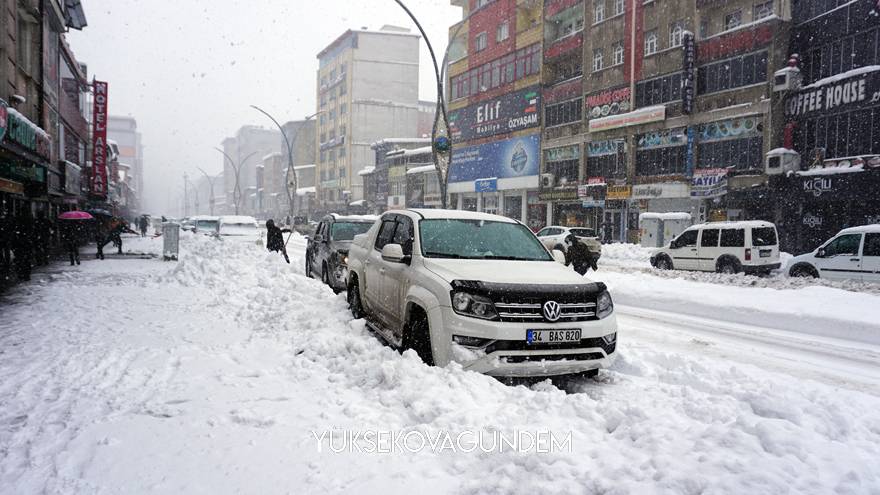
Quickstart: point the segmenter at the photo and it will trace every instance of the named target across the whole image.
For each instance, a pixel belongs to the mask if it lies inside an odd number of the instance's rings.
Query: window
[[[593,54],[593,61],[592,68],[593,72],[597,72],[603,70],[603,52],[601,48],[597,48],[599,49],[594,49]]]
[[[752,228],[752,245],[756,247],[762,247],[773,246],[777,244],[777,237],[775,228],[771,227]]]
[[[636,172],[638,176],[677,175],[684,175],[686,168],[686,145],[687,141],[684,129],[680,128],[667,131],[654,132],[637,135],[638,148],[636,154]]]
[[[719,240],[719,229],[703,229],[700,244],[701,247],[717,247]]]
[[[720,242],[720,247],[745,247],[745,233],[744,229],[724,229],[721,231]]]
[[[677,72],[672,74],[658,78],[637,83],[636,90],[636,107],[642,107],[663,104],[681,99],[681,72]]]
[[[766,2],[755,4],[753,10],[753,20],[755,21],[769,17],[773,14],[773,1],[771,0]]]
[[[392,241],[395,244],[401,245],[404,255],[411,255],[412,251],[414,236],[414,231],[412,221],[408,217],[400,216],[397,220],[397,226]]]
[[[647,33],[645,39],[645,46],[644,50],[645,52],[645,56],[651,55],[657,52],[658,48],[658,40],[656,30],[652,30]]]
[[[552,80],[551,84],[554,84],[563,81],[582,76],[583,73],[581,63],[581,58],[580,56],[563,60],[557,63],[553,68],[553,72],[555,76]]]
[[[498,25],[496,35],[496,41],[501,42],[507,40],[509,37],[509,21],[505,21]]]
[[[863,256],[880,256],[880,234],[876,233],[866,233],[865,236],[863,251]]]
[[[862,234],[846,234],[838,237],[829,242],[824,248],[826,258],[839,255],[858,256],[859,246],[861,242]]]
[[[582,98],[578,98],[570,101],[545,106],[545,126],[549,127],[582,121],[582,106],[583,108]]]
[[[626,159],[625,142],[622,140],[610,140],[606,141],[599,141],[587,143],[587,158],[586,175],[592,177],[598,177],[622,179],[626,177]]]
[[[755,84],[767,82],[767,51],[762,51],[706,65],[698,68],[697,79],[697,94],[704,94]]]
[[[475,38],[475,51],[479,51],[484,50],[487,46],[488,42],[487,41],[487,34],[484,32],[478,34]]]
[[[697,244],[698,230],[686,230],[675,239],[675,248],[688,247],[695,247]]]
[[[619,15],[624,13],[625,7],[625,0],[614,0],[614,15]]]
[[[381,226],[375,242],[374,247],[377,250],[381,250],[385,245],[390,243],[394,237],[394,231],[397,224],[393,215],[383,218]]]
[[[475,95],[501,85],[510,83],[528,76],[540,73],[541,63],[541,43],[536,43],[477,67],[471,69],[465,73],[452,78],[450,82],[450,93],[453,100]],[[497,73],[498,77],[493,79],[493,66],[498,68]]]
[[[612,45],[612,66],[622,65],[624,62],[624,47],[623,42],[617,42]]]
[[[742,24],[742,13],[741,9],[726,15],[724,19],[724,30],[726,31],[734,29],[738,27]]]
[[[679,21],[672,23],[669,27],[669,47],[678,47],[682,45],[682,38],[684,30],[684,21]]]
[[[699,36],[701,39],[709,37],[709,20],[704,18],[700,20],[699,27]]]
[[[760,170],[763,165],[763,136],[757,136],[739,139],[732,139],[699,144],[697,168],[726,168],[733,167],[737,170]]]
[[[345,115],[347,112],[347,104],[345,103],[341,103],[339,107],[339,111],[340,115]]]
[[[604,0],[596,0],[594,7],[594,23],[599,23],[605,20],[605,9]]]

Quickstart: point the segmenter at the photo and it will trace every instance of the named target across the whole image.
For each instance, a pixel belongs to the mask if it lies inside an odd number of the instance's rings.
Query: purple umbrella
[[[58,218],[62,220],[90,220],[94,218],[93,216],[86,212],[82,211],[69,211],[61,214]]]

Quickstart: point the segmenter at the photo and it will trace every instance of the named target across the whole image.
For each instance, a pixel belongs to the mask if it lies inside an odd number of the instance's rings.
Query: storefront
[[[49,215],[57,214],[57,206],[48,204],[49,180],[47,165],[50,154],[51,141],[48,135],[41,129],[15,110],[7,106],[6,102],[0,100],[0,204],[3,210],[12,214],[25,210],[35,213],[39,209],[47,209]],[[56,189],[60,189],[60,177],[56,177]]]

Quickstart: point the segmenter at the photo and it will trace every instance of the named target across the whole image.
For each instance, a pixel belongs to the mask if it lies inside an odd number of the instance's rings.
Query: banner
[[[540,134],[532,134],[525,136],[497,141],[485,144],[453,149],[448,181],[452,183],[457,182],[472,182],[478,179],[491,178],[499,179],[530,176],[537,176],[539,172],[540,158]]]
[[[93,156],[90,183],[90,189],[91,195],[102,199],[107,197],[108,184],[107,163],[107,105],[108,83],[95,80],[93,83],[94,93],[93,116]]]
[[[540,126],[540,109],[541,92],[539,86],[533,86],[519,91],[505,94],[497,98],[484,101],[461,109],[448,112],[451,135],[453,142],[460,142]]]
[[[692,178],[691,189],[690,193],[692,198],[715,198],[723,196],[727,193],[727,181],[728,169],[696,169]]]

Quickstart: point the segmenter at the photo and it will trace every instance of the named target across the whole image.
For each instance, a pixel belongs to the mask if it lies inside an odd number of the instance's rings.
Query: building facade
[[[358,174],[375,161],[371,143],[388,136],[417,137],[419,132],[420,105],[418,97],[419,61],[419,37],[407,29],[384,25],[380,30],[348,30],[318,54],[319,66],[317,76],[318,124],[316,146],[318,150],[317,165],[317,201],[322,212],[345,211],[352,203],[364,200],[362,176]]]
[[[126,170],[126,174],[122,181],[126,183],[121,190],[130,189],[136,198],[142,198],[143,188],[144,165],[142,135],[138,130],[136,118],[126,116],[114,116],[110,115],[107,126],[108,140],[114,141],[118,149],[118,163]],[[134,204],[127,205],[131,214],[137,213],[140,208],[139,201],[135,200]],[[115,183],[119,181],[120,177],[111,173],[111,177]]]
[[[405,180],[408,169],[402,158],[398,159],[395,167],[405,166],[403,169],[398,168],[391,170],[395,156],[402,157],[402,153],[409,150],[429,148],[432,140],[428,137],[421,138],[385,138],[370,144],[374,154],[374,163],[359,172],[364,186],[364,193],[363,202],[357,206],[364,212],[379,214],[389,209],[402,208],[406,201],[406,183],[400,184]],[[392,182],[396,185],[392,189]]]

